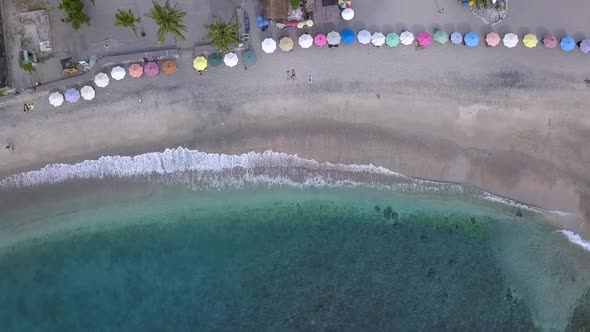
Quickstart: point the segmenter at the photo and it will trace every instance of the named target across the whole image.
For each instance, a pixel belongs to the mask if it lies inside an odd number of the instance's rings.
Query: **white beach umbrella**
[[[362,31],[358,32],[357,37],[358,41],[362,44],[367,44],[371,42],[371,34],[369,31],[365,30],[360,30]]]
[[[506,47],[511,48],[515,47],[518,43],[518,37],[517,35],[512,33],[509,33],[505,35],[503,39],[503,43]]]
[[[64,96],[59,92],[54,92],[49,96],[49,100],[50,104],[56,107],[60,106],[63,104],[64,100]]]
[[[229,67],[235,67],[238,63],[238,57],[235,53],[231,52],[228,52],[224,57],[224,63]]]
[[[111,73],[111,77],[116,80],[120,80],[124,78],[126,74],[126,73],[125,69],[120,66],[115,66],[117,67],[112,68]]]
[[[274,39],[270,38],[266,38],[262,43],[262,48],[265,53],[272,53],[276,50],[277,46],[276,42]]]
[[[382,46],[384,43],[385,45],[385,39],[386,41],[384,34],[380,32],[374,32],[371,38],[371,43],[376,46]]]
[[[403,31],[400,36],[400,40],[402,44],[407,45],[411,45],[414,41],[414,34],[408,31]]]
[[[298,41],[300,46],[303,48],[310,48],[313,44],[313,39],[310,34],[307,34],[307,33],[300,36]]]
[[[343,10],[341,14],[343,19],[348,21],[352,19],[354,16],[354,10],[351,8],[347,8]]]
[[[80,90],[81,96],[82,98],[86,100],[90,100],[94,99],[95,95],[95,89],[90,86],[85,86]]]
[[[102,73],[97,74],[95,77],[94,81],[97,87],[99,87],[103,88],[107,86],[108,86],[109,82],[110,81],[108,76],[107,75],[107,74],[100,72]]]
[[[335,31],[331,31],[327,36],[327,41],[329,45],[337,45],[340,43],[341,39],[341,37],[339,33]]]

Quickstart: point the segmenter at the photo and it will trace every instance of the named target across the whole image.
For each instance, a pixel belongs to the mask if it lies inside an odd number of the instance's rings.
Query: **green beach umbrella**
[[[398,34],[396,33],[389,33],[386,37],[386,44],[391,47],[396,47],[400,42],[400,38]]]
[[[245,51],[242,56],[243,57],[243,61],[246,66],[251,66],[256,64],[256,58],[255,53],[251,50],[249,49]]]
[[[449,36],[446,32],[441,30],[437,30],[434,34],[434,40],[442,44],[444,44],[448,42],[449,40]]]
[[[216,53],[212,54],[207,58],[209,66],[216,67],[220,66],[223,62],[223,58],[220,54]]]

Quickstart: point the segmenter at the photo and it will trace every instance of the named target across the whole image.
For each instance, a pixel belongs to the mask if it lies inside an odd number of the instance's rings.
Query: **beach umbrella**
[[[231,67],[235,67],[238,63],[238,57],[235,53],[231,52],[228,53],[224,55],[224,62],[226,66]]]
[[[400,42],[400,38],[398,34],[396,33],[389,33],[386,37],[386,44],[391,47],[396,47]]]
[[[57,92],[53,92],[49,97],[49,103],[55,107],[61,106],[62,105],[64,101],[64,97],[61,93]]]
[[[425,32],[420,32],[418,36],[418,43],[424,47],[428,47],[431,43],[431,36],[429,33]]]
[[[208,65],[208,59],[203,56],[197,56],[193,61],[193,68],[198,71],[203,71],[207,69]]]
[[[256,56],[253,50],[249,49],[245,51],[242,56],[243,60],[245,66],[252,66],[256,64]]]
[[[449,36],[445,31],[441,30],[437,30],[434,34],[434,40],[440,43],[440,44],[444,44],[448,42],[449,40]]]
[[[493,47],[494,47],[500,44],[500,36],[495,32],[491,32],[486,35],[486,39],[485,40],[488,46]]]
[[[373,45],[378,47],[383,45],[384,43],[385,45],[385,36],[380,32],[375,32],[371,37],[371,42]]]
[[[503,41],[504,46],[511,48],[515,47],[518,43],[518,37],[517,35],[512,33],[509,33],[504,36]]]
[[[144,68],[144,72],[147,77],[154,77],[158,75],[159,73],[159,67],[157,63],[153,61],[151,61],[147,63]]]
[[[355,42],[356,38],[356,36],[353,30],[347,29],[345,30],[343,30],[341,35],[341,39],[344,44],[351,44]]]
[[[561,49],[568,52],[573,50],[574,49],[576,45],[575,41],[572,37],[568,36],[561,38],[560,45]]]
[[[97,87],[99,87],[103,88],[107,86],[108,86],[110,80],[107,74],[101,72],[95,76],[94,81]]]
[[[454,32],[453,34],[452,32],[450,39],[453,44],[462,44],[463,40],[463,38],[462,34],[458,32]]]
[[[543,38],[542,42],[546,48],[554,48],[557,46],[558,42],[556,37],[552,35],[547,35]]]
[[[354,16],[354,10],[351,8],[347,8],[343,10],[341,14],[342,18],[347,21],[351,20]]]
[[[90,100],[94,99],[95,95],[95,89],[90,86],[85,86],[80,90],[81,96],[84,100]]]
[[[65,100],[69,102],[69,103],[73,103],[77,102],[80,98],[80,92],[76,89],[74,88],[70,88],[66,90],[65,95]]]
[[[284,37],[280,39],[279,45],[280,49],[285,52],[288,52],[292,50],[294,45],[293,40],[289,37]]]
[[[327,42],[326,36],[323,34],[319,34],[314,37],[314,44],[315,42],[316,46],[321,47],[325,46]]]
[[[276,50],[277,46],[276,42],[274,39],[270,38],[266,38],[262,43],[262,48],[265,53],[272,53]]]
[[[298,41],[300,46],[303,48],[310,48],[313,44],[313,39],[310,34],[306,33],[300,36]]]
[[[124,69],[120,66],[115,66],[117,67],[112,68],[111,73],[111,77],[116,80],[121,80],[125,77],[126,73]]]
[[[350,8],[351,8],[352,2],[352,0],[338,0],[338,6],[343,9]]]
[[[217,53],[214,53],[207,57],[208,66],[215,67],[219,67],[223,62],[223,58],[221,54]]]
[[[465,45],[469,47],[476,47],[479,43],[480,39],[478,35],[477,34],[473,32],[470,32],[466,34],[464,38]]]
[[[162,64],[162,71],[167,75],[171,76],[175,74],[177,70],[177,66],[175,61],[171,59],[167,60]]]
[[[339,33],[335,31],[331,31],[327,36],[327,41],[329,45],[337,45],[340,43],[341,39],[340,35]]]
[[[523,44],[528,48],[532,48],[537,46],[538,41],[537,37],[533,34],[529,33],[530,34],[526,34],[523,39]]]
[[[588,39],[584,39],[580,44],[580,50],[584,53],[586,54],[590,52],[590,40]]]
[[[407,45],[411,45],[414,41],[414,34],[408,31],[403,31],[400,35],[400,40],[402,44]]]
[[[357,37],[358,41],[362,44],[367,44],[371,42],[371,36],[372,36],[370,32],[366,30],[362,30],[358,32]]]
[[[138,78],[142,76],[143,74],[143,68],[141,65],[137,64],[133,64],[129,67],[128,71],[130,76],[134,78]]]

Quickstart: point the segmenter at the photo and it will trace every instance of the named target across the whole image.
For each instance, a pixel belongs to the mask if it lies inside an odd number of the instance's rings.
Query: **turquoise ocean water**
[[[3,331],[412,331],[496,331],[579,330],[587,326],[590,315],[590,253],[568,241],[543,215],[514,207],[471,199],[460,194],[398,192],[371,188],[325,188],[253,185],[217,190],[191,190],[186,185],[97,180],[18,189],[3,193],[0,203],[0,316]]]

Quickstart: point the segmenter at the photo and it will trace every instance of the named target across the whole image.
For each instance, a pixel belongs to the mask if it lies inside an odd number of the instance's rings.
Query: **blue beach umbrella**
[[[568,52],[573,50],[574,49],[576,45],[575,41],[572,37],[568,36],[561,38],[560,45],[561,49]]]
[[[473,32],[470,32],[466,34],[464,38],[465,45],[469,47],[476,47],[479,43],[480,39],[478,35],[477,34]]]
[[[351,29],[347,29],[341,32],[341,39],[344,44],[353,44],[356,38],[354,31],[350,30]]]
[[[66,90],[65,94],[65,98],[69,103],[73,103],[77,102],[80,98],[80,92],[76,89],[74,88],[70,88]]]

